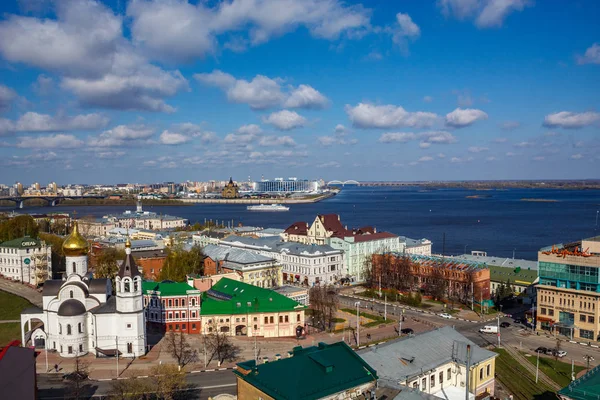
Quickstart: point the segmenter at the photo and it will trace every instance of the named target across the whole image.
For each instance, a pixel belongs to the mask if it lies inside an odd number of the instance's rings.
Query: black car
[[[414,330],[410,328],[405,328],[401,330],[401,333],[404,334],[408,335],[413,334],[414,334]]]
[[[510,323],[508,322],[503,322],[499,325],[503,328],[506,328],[510,326]]]
[[[543,353],[543,354],[547,353],[549,349],[548,349],[545,347],[538,347],[535,351],[538,353]]]

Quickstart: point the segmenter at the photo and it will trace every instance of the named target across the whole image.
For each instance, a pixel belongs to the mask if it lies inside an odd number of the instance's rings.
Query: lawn
[[[0,320],[19,320],[21,311],[24,309],[33,306],[30,302],[23,298],[6,292],[0,291]]]
[[[553,390],[540,381],[539,383],[535,384],[535,377],[532,373],[528,371],[503,349],[492,350],[500,355],[496,359],[496,370],[497,378],[504,387],[513,395],[515,400],[529,400],[534,399],[539,400],[552,399],[556,399],[556,395],[553,392]]]
[[[0,347],[6,345],[11,341],[16,339],[17,340],[21,340],[21,334],[20,330],[19,323],[4,323],[0,325]]]
[[[542,372],[562,387],[567,386],[571,381],[571,364],[560,361],[556,361],[554,358],[546,357],[540,357],[539,362],[539,367]],[[532,356],[526,357],[530,363],[531,363],[535,366],[537,362],[537,357]],[[575,371],[575,375],[582,370],[586,368],[575,365],[574,369]]]
[[[364,318],[372,320],[373,321],[362,325],[364,327],[371,327],[386,323],[385,319],[381,316],[376,315],[363,312],[360,312],[359,315]],[[351,314],[355,314],[355,310],[347,308],[342,308],[341,311],[346,312]]]

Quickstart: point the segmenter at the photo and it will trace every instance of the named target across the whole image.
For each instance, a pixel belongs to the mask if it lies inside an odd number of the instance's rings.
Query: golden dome
[[[87,240],[79,233],[78,226],[77,222],[75,220],[71,234],[66,238],[63,244],[63,251],[66,256],[79,256],[86,255],[88,251],[89,246]]]

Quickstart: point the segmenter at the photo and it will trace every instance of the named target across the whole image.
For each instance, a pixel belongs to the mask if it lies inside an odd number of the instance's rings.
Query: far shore
[[[558,200],[552,199],[547,199],[529,198],[522,198],[521,201],[532,202],[559,202]]]

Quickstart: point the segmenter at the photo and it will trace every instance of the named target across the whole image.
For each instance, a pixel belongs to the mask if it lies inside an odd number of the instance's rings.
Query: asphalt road
[[[236,394],[236,381],[235,376],[231,370],[225,371],[218,371],[190,374],[185,375],[188,386],[185,396],[186,399],[192,399],[207,400],[209,397],[224,393],[231,394]],[[57,400],[70,399],[69,394],[69,388],[61,378],[63,374],[38,374],[38,398],[41,400]],[[88,381],[84,387],[82,399],[105,399],[110,391],[112,385],[112,381]]]

